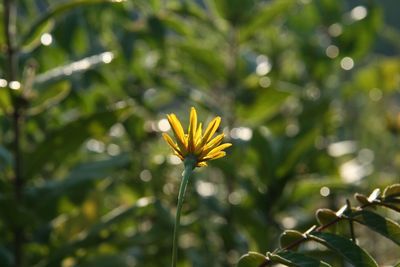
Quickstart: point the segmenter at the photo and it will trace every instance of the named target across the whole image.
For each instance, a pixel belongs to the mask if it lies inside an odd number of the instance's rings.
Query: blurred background
[[[226,141],[233,143],[225,158],[211,162],[208,167],[197,169],[189,186],[183,210],[179,257],[179,266],[235,266],[240,256],[250,250],[264,252],[279,247],[278,237],[284,229],[306,229],[315,223],[314,212],[321,207],[337,209],[356,192],[368,193],[373,189],[397,182],[400,168],[399,138],[400,130],[400,22],[398,1],[302,0],[130,0],[124,1],[90,0],[5,0],[0,7],[0,88],[0,266],[68,267],[145,266],[166,266],[170,265],[173,225],[178,189],[183,168],[160,135],[170,130],[165,114],[173,112],[187,125],[190,106],[196,107],[201,121],[206,122],[216,115],[223,117],[220,132],[226,132]],[[380,264],[393,264],[399,251],[369,236],[369,250]],[[16,4],[16,33],[12,38],[14,67],[10,66],[6,20]]]

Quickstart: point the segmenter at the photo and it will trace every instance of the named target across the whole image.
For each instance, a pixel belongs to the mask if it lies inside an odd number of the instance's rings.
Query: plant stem
[[[354,231],[354,227],[353,220],[351,219],[347,221],[349,222],[349,224],[351,239],[355,244],[356,242],[356,240]],[[351,204],[349,200],[350,199],[346,199],[347,208],[351,215],[352,210],[351,208]]]
[[[180,217],[186,190],[187,186],[196,163],[196,160],[191,157],[187,157],[184,162],[184,170],[182,175],[182,179],[179,190],[177,208],[174,228],[173,239],[172,263],[171,267],[176,267],[177,261],[177,257],[178,241],[180,225]]]
[[[15,0],[3,0],[4,16],[4,30],[7,47],[6,55],[7,59],[6,73],[8,82],[15,81],[17,80],[18,66],[18,50],[16,40],[16,34],[17,6]],[[14,101],[14,108],[12,117],[14,137],[13,143],[14,159],[14,174],[13,181],[15,202],[17,206],[16,210],[21,202],[23,186],[22,170],[21,163],[21,127],[22,121],[20,103],[18,96]],[[18,224],[13,228],[14,238],[14,266],[19,267],[22,265],[23,251],[22,252],[23,240],[23,228]]]
[[[8,80],[12,81],[16,80],[18,66],[17,68],[17,59],[16,36],[16,22],[17,12],[16,4],[15,0],[4,0],[4,28],[5,38],[7,46],[7,62],[8,66],[5,69],[7,70]]]

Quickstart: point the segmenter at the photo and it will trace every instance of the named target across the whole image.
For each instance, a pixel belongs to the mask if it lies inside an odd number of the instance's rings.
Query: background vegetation
[[[397,0],[375,1],[316,0],[208,0],[188,1],[136,0],[118,1],[96,0],[19,0],[5,0],[0,7],[1,24],[0,31],[0,266],[70,267],[109,266],[168,266],[170,262],[174,212],[182,167],[161,138],[161,132],[169,130],[164,114],[172,112],[187,120],[190,106],[196,106],[203,121],[219,114],[223,119],[221,130],[234,145],[228,151],[228,156],[198,170],[191,182],[183,212],[180,251],[180,266],[235,266],[240,256],[250,250],[265,252],[277,247],[279,234],[285,229],[306,229],[315,222],[314,211],[321,207],[337,209],[356,191],[366,193],[398,181],[400,158],[398,136],[400,132],[399,79],[400,23],[397,12],[400,6]],[[369,233],[365,248],[382,264],[394,264],[400,248],[380,244],[380,239]],[[335,267],[341,264],[331,257]]]

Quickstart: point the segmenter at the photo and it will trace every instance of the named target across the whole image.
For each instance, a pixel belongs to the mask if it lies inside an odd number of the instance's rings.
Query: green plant
[[[352,208],[349,199],[345,205],[337,211],[326,209],[319,209],[316,213],[316,218],[319,225],[314,225],[303,233],[295,230],[288,230],[283,232],[280,238],[280,243],[281,247],[272,252],[268,252],[264,255],[255,252],[251,252],[241,257],[238,263],[238,267],[260,267],[271,266],[278,263],[288,266],[297,266],[301,267],[310,266],[337,266],[338,260],[323,254],[321,255],[321,250],[311,251],[304,247],[304,243],[315,242],[320,244],[329,250],[335,253],[345,261],[357,267],[368,266],[379,266],[375,259],[357,242],[356,232],[362,225],[388,239],[400,247],[400,225],[394,220],[390,219],[390,214],[383,215],[376,211],[382,207],[400,213],[400,184],[394,184],[385,188],[382,194],[379,189],[375,189],[368,197],[361,194],[355,194],[355,198],[361,205]],[[367,242],[371,242],[368,238],[368,234],[364,231],[360,236],[365,235]],[[330,260],[337,263],[332,264],[326,263]],[[346,226],[348,231],[343,231]],[[400,266],[400,262],[395,265]]]

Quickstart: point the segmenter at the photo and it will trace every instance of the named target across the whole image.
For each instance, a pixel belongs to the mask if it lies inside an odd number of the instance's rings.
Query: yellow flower
[[[219,117],[214,118],[208,125],[203,134],[201,123],[197,124],[197,114],[196,109],[192,106],[190,114],[190,121],[187,134],[185,134],[182,126],[175,114],[166,115],[170,124],[177,142],[175,143],[171,137],[167,134],[163,132],[163,136],[166,141],[172,148],[175,154],[183,161],[189,157],[195,159],[197,167],[207,166],[206,161],[220,158],[225,156],[226,154],[223,150],[231,146],[233,144],[227,143],[221,144],[224,137],[223,133],[213,137],[221,122],[221,118]]]

